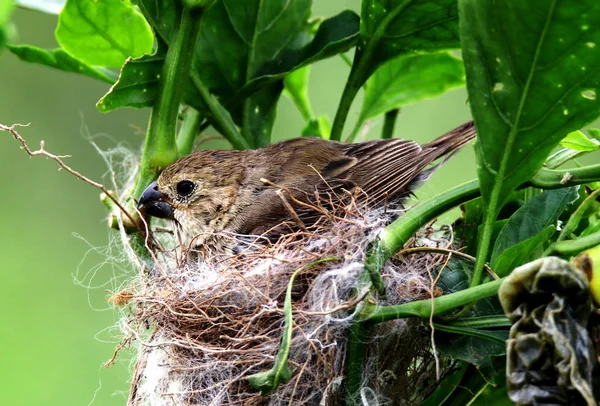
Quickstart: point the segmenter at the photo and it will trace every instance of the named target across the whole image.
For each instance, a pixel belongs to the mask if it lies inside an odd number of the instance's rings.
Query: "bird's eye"
[[[180,196],[184,197],[190,195],[194,189],[195,186],[193,182],[188,180],[184,180],[179,182],[178,182],[176,186],[177,192]]]

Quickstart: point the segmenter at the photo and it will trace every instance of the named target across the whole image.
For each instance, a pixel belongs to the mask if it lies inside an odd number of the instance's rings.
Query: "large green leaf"
[[[478,248],[477,262],[472,285],[479,283],[485,259],[488,253],[492,226],[499,211],[512,191],[532,177],[564,135],[583,126],[600,115],[600,102],[596,96],[600,85],[600,30],[590,28],[600,26],[600,3],[595,0],[568,1],[564,0],[543,0],[529,1],[515,0],[495,1],[459,0],[462,51],[465,64],[470,105],[478,133],[476,146],[477,168],[485,210],[483,231]]]
[[[310,14],[311,0],[274,0],[265,2],[260,0],[249,0],[242,2],[231,0],[219,0],[205,13],[202,19],[200,35],[195,56],[196,67],[200,70],[200,77],[210,90],[218,96],[227,98],[236,94],[248,82],[253,78],[264,65],[274,60],[278,60],[289,45],[293,43],[300,32],[304,31]]]
[[[222,99],[227,100],[238,94],[245,85],[256,76],[260,68],[274,60],[278,60],[286,50],[295,44],[299,37],[303,37],[309,26],[308,22],[312,0],[274,0],[266,2],[259,0],[249,0],[242,2],[231,0],[221,0],[216,2],[205,13],[201,23],[199,39],[195,55],[195,64],[199,71],[200,78],[210,91]],[[254,146],[260,146],[269,142],[265,134],[270,135],[276,105],[282,90],[282,86],[273,85],[259,94],[245,99],[242,105],[232,110],[232,115],[237,124],[241,127],[243,136]]]
[[[58,42],[66,51],[74,57],[90,65],[109,67],[120,67],[128,57],[139,57],[152,51],[154,36],[150,27],[144,18],[128,0],[68,0],[60,13],[55,35]]]
[[[366,73],[365,79],[382,63],[401,54],[415,52],[429,52],[446,49],[453,49],[459,47],[457,0],[367,0],[362,2],[361,19],[361,48],[368,47],[370,69]]]
[[[101,80],[112,85],[116,80],[116,74],[109,70],[90,66],[76,59],[60,48],[51,50],[43,49],[27,45],[18,45],[14,46],[8,45],[7,48],[21,60],[27,62],[40,64],[64,71],[77,73]]]
[[[482,196],[494,217],[506,198],[517,186],[526,181],[540,168],[544,160],[564,135],[594,120],[600,113],[600,100],[595,96],[600,90],[600,30],[594,29],[600,25],[600,2],[593,0],[570,1],[564,0],[545,0],[527,1],[517,0],[495,1],[459,0],[463,54],[466,68],[470,105],[478,132],[476,149]]]
[[[549,190],[535,196],[515,212],[501,230],[495,243],[491,258],[492,266],[496,263],[498,259],[507,249],[533,237],[537,235],[550,225],[556,225],[558,219],[561,213],[570,205],[578,199],[578,187],[571,187],[561,189]]]
[[[349,77],[345,87],[335,116],[330,139],[340,141],[342,136],[344,125],[354,98],[362,86],[378,67],[387,61],[402,54],[431,52],[459,48],[458,21],[458,14],[456,0],[364,0],[362,4],[361,15],[360,38]]]
[[[315,62],[344,52],[356,45],[359,35],[360,17],[348,9],[333,17],[326,19],[320,23],[313,39],[299,47],[290,49],[283,53],[281,57],[275,60],[269,61],[261,67],[251,80],[243,87],[243,94],[249,93],[268,82],[279,79],[288,74],[302,67]]]
[[[384,113],[389,110],[439,95],[450,89],[464,84],[464,71],[462,61],[445,53],[428,54],[401,56],[382,65],[370,78],[367,82],[362,108],[359,119],[359,126],[367,120]]]
[[[270,61],[264,65],[250,82],[238,82],[229,89],[221,87],[221,98],[231,110],[236,112],[239,120],[242,113],[239,105],[234,104],[264,87],[281,80],[287,74],[308,64],[345,51],[354,45],[358,36],[359,19],[357,15],[349,11],[345,11],[334,17],[324,20],[320,25],[313,39],[299,48],[286,51],[285,56],[278,59],[276,63]],[[122,69],[119,81],[99,103],[98,108],[105,112],[120,107],[152,107],[158,84],[158,80],[164,60],[164,52],[158,52],[152,56],[146,56],[128,61]],[[176,10],[167,8],[164,4],[151,1],[139,1],[138,5],[152,25],[160,38],[165,42],[170,41],[178,25]],[[206,114],[204,104],[191,84],[186,86],[185,102]],[[203,61],[195,66],[197,72],[205,74]],[[208,87],[212,84],[213,79],[199,75]],[[218,46],[220,42],[217,34],[208,40]],[[277,102],[273,99],[273,106]],[[205,36],[210,36],[205,31]]]

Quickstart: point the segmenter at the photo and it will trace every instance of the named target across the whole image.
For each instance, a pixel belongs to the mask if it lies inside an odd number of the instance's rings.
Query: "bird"
[[[396,138],[374,140],[348,144],[314,137],[289,139],[254,150],[207,150],[197,151],[183,157],[166,167],[155,180],[143,191],[137,203],[141,215],[173,220],[183,246],[190,250],[206,250],[217,252],[229,249],[226,235],[240,235],[257,236],[269,234],[271,239],[291,229],[279,225],[292,219],[302,226],[314,224],[321,214],[310,207],[316,196],[324,196],[325,200],[331,200],[331,196],[347,196],[346,191],[360,190],[367,206],[375,208],[393,204],[401,205],[418,185],[427,179],[436,167],[431,164],[443,157],[447,158],[464,145],[475,138],[474,122],[467,122],[423,146],[413,141]]]

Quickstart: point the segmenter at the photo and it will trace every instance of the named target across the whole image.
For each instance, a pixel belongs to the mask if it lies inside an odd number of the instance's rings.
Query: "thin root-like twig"
[[[40,148],[37,150],[32,150],[28,145],[24,138],[16,131],[15,127],[26,127],[29,125],[15,124],[8,126],[0,124],[0,131],[7,131],[19,142],[28,155],[33,156],[44,156],[53,160],[58,164],[60,168],[65,170],[79,179],[102,191],[122,212],[131,222],[137,226],[137,223],[132,216],[119,201],[103,184],[96,182],[76,171],[64,163],[63,158],[72,157],[69,155],[55,155],[45,150],[45,142],[40,140]]]

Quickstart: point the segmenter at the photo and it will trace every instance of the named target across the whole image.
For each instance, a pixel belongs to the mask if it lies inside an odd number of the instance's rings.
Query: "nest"
[[[347,395],[344,388],[345,360],[348,330],[372,287],[365,278],[364,264],[368,248],[384,226],[400,214],[396,211],[368,208],[352,198],[332,209],[327,210],[316,224],[284,235],[275,242],[265,242],[259,237],[250,241],[247,237],[229,236],[244,243],[238,254],[214,256],[192,256],[180,247],[157,250],[152,264],[147,264],[126,290],[113,297],[113,301],[126,306],[122,326],[129,342],[135,342],[139,350],[129,401],[129,405],[327,405],[342,405]],[[418,320],[396,320],[377,325],[369,339],[361,390],[354,395],[361,404],[417,404],[428,394],[421,390],[435,380],[435,360],[430,344],[428,328]],[[446,255],[429,253],[394,258],[386,263],[382,272],[387,294],[386,301],[378,304],[396,304],[428,298],[435,294],[430,274],[446,260]],[[251,386],[247,379],[250,375],[272,369],[285,326],[283,307],[289,280],[297,270],[291,290],[293,326],[288,361],[294,375],[267,396]],[[449,247],[447,235],[427,226],[407,245]],[[162,238],[164,245],[176,239],[168,235]]]

